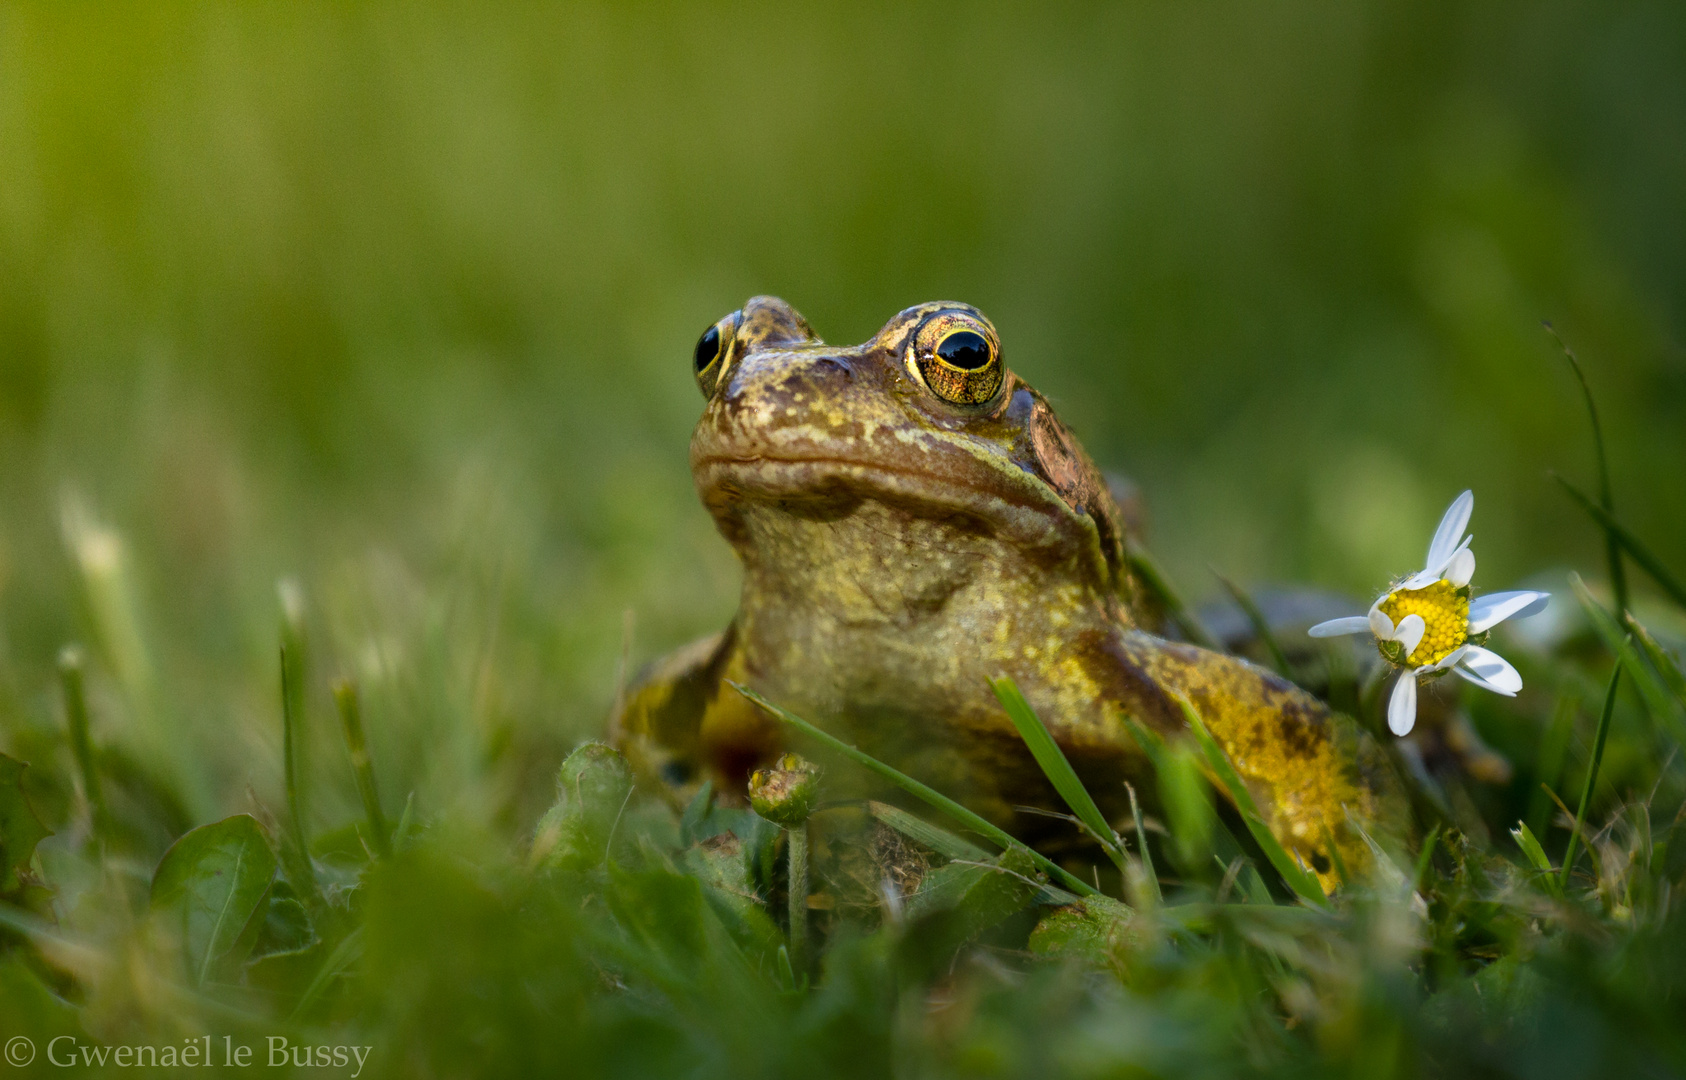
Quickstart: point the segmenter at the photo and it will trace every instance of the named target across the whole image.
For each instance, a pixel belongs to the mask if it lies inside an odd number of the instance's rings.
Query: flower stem
[[[793,969],[799,973],[806,972],[808,869],[808,825],[805,821],[787,829],[789,936]]]

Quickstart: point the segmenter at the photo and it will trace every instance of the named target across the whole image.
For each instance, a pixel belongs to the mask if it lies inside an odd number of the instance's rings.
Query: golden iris
[[[965,312],[948,311],[934,313],[920,325],[913,341],[913,362],[922,381],[936,396],[951,404],[966,406],[984,405],[995,399],[1004,384],[1005,371],[994,329],[984,320]]]

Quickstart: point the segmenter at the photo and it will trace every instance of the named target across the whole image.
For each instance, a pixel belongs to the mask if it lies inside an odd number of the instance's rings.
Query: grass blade
[[[1167,746],[1159,735],[1128,716],[1121,716],[1126,729],[1150,760],[1158,780],[1161,802],[1171,840],[1171,851],[1180,870],[1191,875],[1198,873],[1212,854],[1213,841],[1219,834],[1227,836],[1207,797],[1207,781],[1191,748]],[[1224,852],[1231,857],[1236,852]]]
[[[348,679],[340,679],[333,686],[333,694],[341,716],[345,739],[351,759],[357,786],[365,811],[369,827],[372,833],[371,842],[377,855],[386,858],[392,855],[391,837],[381,806],[367,749],[356,687]]]
[[[407,839],[414,824],[413,819],[415,793],[413,789],[406,797],[405,804],[398,823],[393,830],[393,846],[395,851],[403,851],[407,846]],[[609,842],[605,844],[606,849],[612,844],[612,830]]]
[[[282,708],[284,785],[288,811],[281,849],[287,874],[313,914],[320,914],[323,902],[311,857],[304,810],[305,796],[300,759],[304,734],[302,730],[302,654],[296,643],[289,641],[290,635],[284,622],[280,659],[280,672]]]
[[[1157,733],[1147,728],[1129,716],[1120,716],[1123,724],[1157,771],[1164,763],[1166,750],[1163,740]]]
[[[1430,867],[1434,848],[1440,834],[1441,826],[1437,824],[1423,841],[1414,870],[1412,882],[1412,893],[1420,893],[1424,878]]]
[[[289,1017],[289,1022],[298,1022],[329,988],[333,981],[361,958],[364,950],[363,927],[357,927],[341,940],[319,968]]]
[[[1126,556],[1131,570],[1142,582],[1147,591],[1153,594],[1165,610],[1167,615],[1190,643],[1221,652],[1226,651],[1192,611],[1188,609],[1161,569],[1147,552],[1133,546]]]
[[[283,731],[283,765],[285,794],[288,808],[289,830],[300,847],[308,850],[301,810],[302,793],[298,757],[298,743],[302,736],[300,729],[300,684],[302,680],[301,663],[297,652],[290,650],[284,637],[279,653]]]
[[[100,947],[69,936],[64,929],[34,913],[0,899],[0,927],[27,939],[49,956],[58,966],[68,969],[80,977],[91,981],[111,970],[113,963],[111,956]]]
[[[1622,545],[1615,527],[1612,489],[1601,425],[1593,396],[1577,357],[1548,321],[1543,326],[1558,343],[1580,386],[1591,424],[1599,475],[1600,506],[1606,541],[1606,552],[1611,584],[1617,603],[1618,613],[1628,610],[1628,588],[1621,556]],[[1569,486],[1560,477],[1559,482]]]
[[[1125,782],[1131,805],[1132,816],[1137,838],[1139,853],[1155,905],[1163,903],[1163,896],[1147,841],[1143,817],[1133,785]]]
[[[1101,843],[1108,856],[1123,874],[1125,866],[1122,843],[1095,803],[1052,736],[1011,678],[1003,677],[990,681],[990,686],[1040,767],[1068,806]]]
[[[726,680],[736,691],[777,719],[845,757],[893,783],[1006,849],[1018,848],[1027,852],[1038,867],[1060,880],[1065,887],[1081,896],[1101,896],[1097,890],[1035,851],[1026,847],[1007,833],[948,797],[827,733],[805,720],[770,702],[754,691],[734,681]]]
[[[308,740],[305,689],[308,663],[303,590],[295,580],[283,579],[277,586],[280,614],[280,670],[283,725],[284,779],[291,831],[301,850],[309,851]]]
[[[1686,679],[1673,657],[1663,649],[1647,629],[1635,619],[1629,618],[1628,626],[1649,660],[1682,708],[1686,710]]]
[[[1174,853],[1192,869],[1195,858],[1203,859],[1210,854],[1226,867],[1231,860],[1245,854],[1228,829],[1212,810],[1210,800],[1202,799],[1206,821],[1199,820],[1194,806],[1183,806],[1179,814],[1178,803],[1189,801],[1192,793],[1184,786],[1189,774],[1202,785],[1202,795],[1207,782],[1204,772],[1193,766],[1198,754],[1186,746],[1183,753],[1166,745],[1161,736],[1125,715],[1123,721],[1126,729],[1149,759],[1159,780]],[[1275,904],[1253,860],[1247,857],[1240,879],[1254,903]],[[1144,841],[1146,832],[1138,830]]]
[[[1340,886],[1344,888],[1351,884],[1351,879],[1332,832],[1325,823],[1322,828],[1322,833],[1329,850],[1329,855]]]
[[[1223,750],[1209,732],[1195,707],[1183,695],[1174,695],[1212,768],[1234,801],[1256,842],[1283,879],[1294,892],[1308,902],[1320,907],[1327,907],[1328,901],[1317,881],[1288,854],[1266,824],[1255,802]]]
[[[1604,750],[1617,693],[1622,666],[1619,662],[1612,671],[1596,730],[1593,749],[1578,808],[1560,874],[1559,889],[1566,889],[1574,862],[1577,842],[1580,838],[1591,796],[1594,789]]]
[[[1190,875],[1204,871],[1222,829],[1211,794],[1211,785],[1199,752],[1189,741],[1179,741],[1166,747],[1162,755],[1159,776],[1161,803],[1173,840],[1173,849],[1179,869]],[[1226,864],[1235,853],[1225,851],[1223,860]]]
[[[711,778],[704,781],[683,812],[680,823],[680,840],[682,845],[687,847],[709,837],[702,835],[703,828],[713,802],[713,783]]]
[[[1677,604],[1686,607],[1686,587],[1642,541],[1616,519],[1612,513],[1595,503],[1565,478],[1554,473],[1553,477],[1596,523],[1630,555]],[[1624,591],[1617,594],[1619,610],[1627,611],[1627,598]]]
[[[1285,653],[1269,627],[1262,612],[1248,593],[1213,568],[1212,573],[1230,597],[1241,609],[1255,632],[1267,647],[1274,669],[1284,678],[1293,681],[1292,669]]]
[[[84,681],[85,658],[82,650],[74,645],[66,645],[59,654],[59,667],[68,735],[73,755],[83,783],[83,793],[88,805],[91,835],[102,840],[105,836],[110,823],[92,747]]]
[[[1560,895],[1560,887],[1549,859],[1527,823],[1519,820],[1516,827],[1510,830],[1511,835],[1526,857],[1541,874],[1549,890],[1555,895]]]
[[[898,807],[870,799],[867,804],[868,811],[875,819],[952,861],[983,862],[992,858],[985,850]]]
[[[1677,741],[1686,744],[1686,718],[1658,679],[1640,657],[1634,645],[1633,636],[1624,630],[1613,615],[1596,602],[1578,575],[1571,574],[1569,579],[1572,588],[1588,614],[1595,628],[1617,659],[1620,666],[1625,667],[1636,685],[1647,710],[1655,719],[1668,726]]]

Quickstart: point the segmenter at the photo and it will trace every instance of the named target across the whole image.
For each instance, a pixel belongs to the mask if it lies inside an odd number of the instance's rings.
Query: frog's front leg
[[[1240,658],[1132,632],[1124,635],[1124,651],[1163,690],[1186,697],[1236,767],[1278,840],[1316,873],[1327,889],[1338,883],[1329,840],[1346,866],[1353,871],[1372,862],[1369,846],[1353,825],[1356,821],[1376,839],[1401,839],[1408,821],[1408,808],[1395,774],[1374,742],[1349,719],[1338,715],[1293,684]]]
[[[633,681],[610,725],[611,741],[626,754],[638,776],[681,806],[688,802],[705,780],[713,780],[718,791],[742,794],[750,771],[774,758],[783,747],[777,725],[726,684],[726,680],[747,681],[734,627],[691,643],[651,663]]]

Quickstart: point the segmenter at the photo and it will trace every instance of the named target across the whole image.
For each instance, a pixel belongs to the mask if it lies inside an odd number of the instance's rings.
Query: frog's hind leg
[[[736,648],[735,625],[691,643],[651,663],[634,679],[610,725],[610,740],[626,754],[639,778],[682,806],[706,780],[713,779],[716,789],[729,797],[741,795],[751,770],[775,757],[781,748],[777,726],[726,684],[726,680],[745,682],[741,653]]]
[[[1314,871],[1328,890],[1338,883],[1328,843],[1333,840],[1342,863],[1355,872],[1371,862],[1371,852],[1358,827],[1383,843],[1401,838],[1408,825],[1408,809],[1398,779],[1378,748],[1350,719],[1333,713],[1319,701],[1287,681],[1240,658],[1138,634],[1126,634],[1126,649],[1160,688],[1186,697],[1233,762],[1278,840]]]

